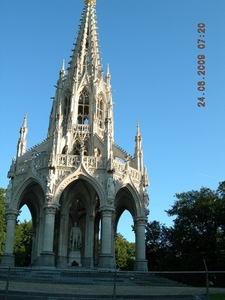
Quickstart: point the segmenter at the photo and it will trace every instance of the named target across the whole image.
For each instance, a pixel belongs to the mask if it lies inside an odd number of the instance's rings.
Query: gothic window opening
[[[69,117],[70,111],[70,106],[71,102],[69,97],[67,95],[64,100],[64,110],[63,112],[64,120],[67,121]]]
[[[89,95],[87,91],[87,90],[84,89],[81,93],[79,98],[78,111],[77,123],[80,124],[89,124]]]
[[[63,147],[62,154],[67,154],[68,152],[68,145],[66,145]]]
[[[104,116],[103,111],[104,113],[104,108],[103,97],[101,93],[98,97],[97,111],[97,115],[99,123],[99,127],[102,128],[103,128],[104,120]]]

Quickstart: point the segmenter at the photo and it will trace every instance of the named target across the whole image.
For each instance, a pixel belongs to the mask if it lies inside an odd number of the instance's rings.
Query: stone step
[[[150,273],[146,272],[142,273],[136,272],[117,272],[109,271],[87,270],[89,271],[74,268],[68,269],[47,269],[25,268],[11,268],[9,273],[7,268],[0,268],[0,280],[2,281],[6,280],[8,276],[10,281],[25,281],[29,282],[52,283],[83,284],[98,285],[96,284],[112,285],[115,281],[117,285],[128,285],[147,286],[151,285],[158,286],[185,286],[185,285],[169,279]]]
[[[88,295],[82,294],[84,295],[65,294],[61,294],[53,293],[49,294],[45,293],[40,293],[34,292],[36,293],[18,292],[9,292],[7,295],[7,300],[62,300],[92,300],[96,299],[103,300],[109,300],[114,299],[125,300],[129,299],[136,300],[148,299],[149,300],[189,300],[200,299],[200,298],[194,295],[154,295],[116,295],[115,297],[112,295]],[[6,294],[2,291],[0,291],[0,299],[6,299]]]

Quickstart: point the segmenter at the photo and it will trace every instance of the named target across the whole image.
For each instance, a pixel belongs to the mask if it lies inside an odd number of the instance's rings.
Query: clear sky
[[[144,159],[151,184],[148,190],[150,198],[150,210],[149,221],[157,220],[169,226],[173,223],[165,212],[175,201],[174,194],[195,189],[199,190],[203,186],[216,189],[219,182],[225,180],[225,27],[225,0],[97,0],[97,14],[102,61],[104,72],[109,62],[112,80],[115,126],[115,142],[129,153],[134,155],[136,125],[139,120],[143,139]],[[42,141],[46,136],[50,111],[56,83],[63,58],[68,64],[75,39],[83,7],[83,0],[41,0],[37,1],[25,0],[0,0],[0,136],[1,140],[0,155],[0,187],[6,188],[8,183],[7,174],[12,158],[15,154],[20,129],[26,111],[28,115],[28,148]],[[126,213],[119,224],[119,230],[128,240],[133,241],[135,236],[130,231],[131,217]],[[197,33],[198,23],[205,23],[205,33]],[[205,107],[197,107],[198,97],[205,97]],[[205,76],[197,74],[198,66],[205,66]],[[204,62],[198,63],[197,55],[205,55]],[[200,91],[203,86],[198,81],[204,81],[204,91]],[[24,209],[24,218],[29,219]]]

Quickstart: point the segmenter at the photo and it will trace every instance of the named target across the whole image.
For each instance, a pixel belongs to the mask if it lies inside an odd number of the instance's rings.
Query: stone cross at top
[[[85,0],[85,3],[86,5],[90,3],[90,4],[95,5],[96,4],[96,0]]]

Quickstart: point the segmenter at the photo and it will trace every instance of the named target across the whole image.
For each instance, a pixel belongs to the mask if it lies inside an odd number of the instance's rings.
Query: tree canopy
[[[203,187],[198,191],[194,190],[187,192],[180,193],[175,195],[177,199],[170,209],[166,211],[169,216],[175,217],[173,226],[168,228],[156,221],[149,223],[146,230],[147,255],[150,261],[152,256],[153,262],[149,262],[149,268],[157,269],[178,270],[204,270],[203,258],[205,260],[209,270],[221,270],[225,268],[225,182],[222,182],[216,191]],[[156,255],[156,260],[153,259]]]
[[[121,234],[117,234],[116,240],[115,243],[115,247],[116,265],[117,269],[122,270],[132,270],[134,269],[135,251],[135,244],[133,243],[128,242]]]
[[[31,262],[32,239],[32,223],[33,222],[24,220],[24,222],[16,224],[15,233],[14,244],[15,264],[17,266],[29,266]]]

